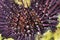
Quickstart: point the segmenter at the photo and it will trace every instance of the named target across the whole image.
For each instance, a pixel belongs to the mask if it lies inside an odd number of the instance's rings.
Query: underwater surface
[[[60,0],[0,0],[0,40],[60,40]]]

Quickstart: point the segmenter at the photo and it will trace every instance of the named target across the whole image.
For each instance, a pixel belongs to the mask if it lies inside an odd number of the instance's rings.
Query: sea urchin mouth
[[[45,32],[45,31],[50,29],[50,30],[54,31],[56,28],[57,23],[58,25],[58,20],[56,19],[58,19],[57,15],[58,17],[58,12],[60,11],[60,7],[59,3],[60,1],[58,0],[34,0],[36,1],[32,0],[31,0],[32,2],[31,1],[31,6],[27,8],[26,8],[23,6],[21,6],[15,3],[14,1],[10,0],[3,0],[5,1],[0,0],[0,10],[1,8],[0,13],[0,34],[1,32],[3,36],[8,37],[12,37],[16,40],[34,40],[35,35],[34,37],[34,35],[37,33],[41,33],[41,34]]]

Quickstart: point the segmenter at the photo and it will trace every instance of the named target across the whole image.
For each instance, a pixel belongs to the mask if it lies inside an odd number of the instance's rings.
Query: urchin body
[[[60,1],[59,0],[55,1],[57,0],[34,0],[36,1],[32,0],[31,5],[30,7],[26,8],[23,6],[19,6],[18,4],[14,4],[16,3],[10,0],[6,0],[8,1],[4,0],[5,1],[2,0],[0,2],[0,10],[1,8],[0,13],[0,34],[1,32],[3,36],[8,37],[12,37],[16,40],[34,40],[35,36],[34,36],[37,32],[38,34],[41,33],[42,34],[43,33],[47,30],[51,29],[53,32],[56,28],[57,23],[58,25],[57,15],[58,17],[58,12],[60,11],[60,7],[59,3]]]

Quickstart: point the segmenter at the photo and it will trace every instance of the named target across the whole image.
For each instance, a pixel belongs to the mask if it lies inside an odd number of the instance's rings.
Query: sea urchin
[[[41,34],[45,32],[46,30],[51,29],[53,32],[56,28],[56,26],[58,23],[57,17],[58,19],[57,15],[58,17],[58,13],[60,10],[60,0],[31,0],[31,5],[29,7],[25,8],[24,5],[20,5],[14,2],[14,0],[0,0],[0,32],[2,35],[3,36],[7,38],[7,37],[11,37],[15,39],[16,40],[35,40],[35,34],[38,33],[38,34],[41,33]],[[29,0],[27,0],[27,1],[28,1]]]

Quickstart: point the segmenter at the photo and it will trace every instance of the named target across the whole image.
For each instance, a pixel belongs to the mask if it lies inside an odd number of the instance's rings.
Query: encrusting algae
[[[18,5],[22,5],[26,8],[30,7],[31,3],[31,0],[14,0]]]

